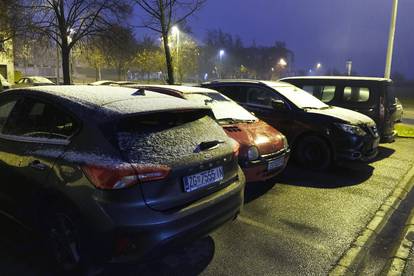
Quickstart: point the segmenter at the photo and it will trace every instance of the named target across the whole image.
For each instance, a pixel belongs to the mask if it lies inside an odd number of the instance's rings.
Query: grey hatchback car
[[[236,217],[243,203],[244,176],[237,162],[238,144],[227,136],[223,130],[212,118],[211,110],[178,98],[153,92],[119,87],[71,86],[46,86],[33,88],[12,89],[0,95],[0,202],[1,212],[30,227],[47,239],[50,250],[60,267],[70,270],[96,263],[129,261],[155,255],[167,248],[204,236],[214,229]]]

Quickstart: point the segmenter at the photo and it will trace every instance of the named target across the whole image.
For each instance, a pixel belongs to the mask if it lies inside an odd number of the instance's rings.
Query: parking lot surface
[[[327,172],[313,172],[290,165],[282,175],[270,182],[249,184],[246,189],[244,210],[236,221],[227,224],[208,237],[171,252],[163,258],[150,263],[121,265],[116,264],[106,265],[101,275],[198,275],[326,275],[373,216],[383,202],[392,192],[401,179],[414,165],[414,139],[399,139],[393,144],[381,144],[379,156],[370,164],[357,163],[340,165]],[[48,270],[48,261],[38,255],[34,257],[29,249],[26,255],[17,255],[13,257],[14,251],[2,252],[0,271],[18,271],[18,269],[41,275]]]

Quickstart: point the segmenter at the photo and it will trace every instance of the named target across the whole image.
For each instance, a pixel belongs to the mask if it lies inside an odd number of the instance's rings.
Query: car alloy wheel
[[[79,267],[80,261],[80,255],[79,238],[78,231],[75,226],[73,219],[70,218],[70,216],[64,213],[56,212],[58,213],[50,214],[52,215],[49,220],[48,230],[48,235],[51,242],[51,246],[52,252],[59,266],[65,271],[71,271]]]
[[[295,153],[296,160],[303,166],[311,169],[318,170],[323,170],[327,168],[331,164],[331,160],[332,156],[330,147],[322,138],[315,136],[306,136],[300,140],[296,148]]]

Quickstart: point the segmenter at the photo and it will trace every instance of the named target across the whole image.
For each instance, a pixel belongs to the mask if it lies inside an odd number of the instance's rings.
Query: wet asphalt
[[[370,164],[356,163],[337,166],[326,172],[313,172],[291,164],[282,175],[266,183],[252,183],[246,187],[244,208],[238,219],[225,225],[207,237],[168,253],[164,258],[143,264],[106,265],[100,275],[289,275],[326,275],[370,220],[387,196],[391,194],[400,180],[414,164],[414,139],[400,138],[393,144],[381,144],[379,156]],[[14,251],[8,250],[7,243],[3,240],[0,244],[0,275],[54,275],[48,268],[48,259],[39,255],[34,255],[31,250],[26,250],[26,254],[16,255]]]

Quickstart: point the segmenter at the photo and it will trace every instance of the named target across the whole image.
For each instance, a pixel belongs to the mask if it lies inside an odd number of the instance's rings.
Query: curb
[[[414,233],[414,208],[410,214],[408,219],[406,223],[402,234],[399,240],[399,247],[395,249],[391,258],[385,267],[383,275],[392,276],[396,276],[403,275],[410,252],[410,251],[414,244],[411,237]]]
[[[388,220],[404,199],[408,193],[414,186],[414,181],[410,181],[414,178],[414,165],[397,185],[393,192],[380,207],[369,223],[366,226],[359,236],[352,242],[349,249],[345,251],[336,264],[330,271],[329,274],[333,276],[340,275],[353,275],[361,262],[364,258],[369,249],[374,242],[378,234],[382,231]],[[395,265],[401,266],[402,265],[396,262],[401,262],[399,257],[396,261]],[[411,225],[413,230],[414,232],[414,225]],[[411,223],[414,224],[414,219]]]

